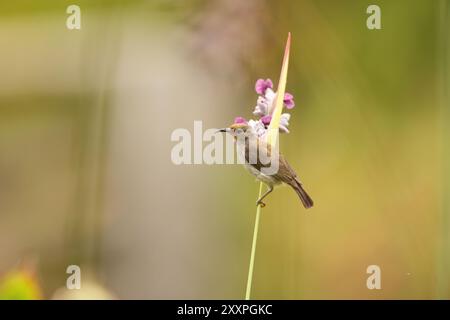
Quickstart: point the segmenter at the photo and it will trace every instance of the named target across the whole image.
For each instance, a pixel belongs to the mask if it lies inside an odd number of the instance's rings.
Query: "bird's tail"
[[[298,195],[304,206],[307,209],[312,207],[314,203],[310,196],[307,193],[302,186],[302,184],[296,178],[295,182],[297,182],[293,186],[294,189]]]

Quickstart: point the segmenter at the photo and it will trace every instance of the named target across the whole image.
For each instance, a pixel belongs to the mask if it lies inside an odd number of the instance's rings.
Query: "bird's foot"
[[[261,206],[261,208],[265,207],[267,205],[265,203],[260,200],[259,200],[256,202],[256,206]]]

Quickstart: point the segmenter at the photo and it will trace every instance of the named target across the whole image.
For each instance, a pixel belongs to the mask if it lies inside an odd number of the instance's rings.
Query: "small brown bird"
[[[232,135],[235,139],[237,146],[238,153],[245,157],[244,167],[260,181],[264,182],[268,186],[268,190],[257,200],[256,205],[266,206],[262,200],[273,191],[274,187],[283,183],[292,187],[297,193],[305,208],[309,208],[313,206],[313,201],[304,189],[295,172],[281,154],[272,154],[272,150],[271,146],[262,140],[256,137],[251,128],[247,123],[235,123],[229,127],[218,130],[221,132],[226,132]],[[278,160],[278,169],[275,173],[271,174],[264,173],[265,169],[270,167],[272,163],[262,164],[268,161],[261,161],[260,156],[262,154],[267,155],[267,158]],[[255,159],[252,155],[256,155]],[[254,159],[257,161],[249,161]]]

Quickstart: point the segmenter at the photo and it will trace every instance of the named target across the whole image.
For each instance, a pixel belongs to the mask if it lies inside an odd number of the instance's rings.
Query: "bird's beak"
[[[223,129],[219,129],[216,133],[221,132],[228,132],[228,128],[221,128]]]

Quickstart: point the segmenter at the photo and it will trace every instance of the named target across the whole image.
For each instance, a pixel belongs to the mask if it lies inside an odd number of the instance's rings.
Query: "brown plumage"
[[[292,187],[297,193],[305,208],[309,208],[313,206],[313,201],[307,193],[298,178],[296,173],[282,155],[283,154],[278,153],[278,158],[279,162],[278,171],[272,175],[266,175],[262,172],[263,168],[269,168],[272,163],[262,164],[259,158],[259,152],[262,148],[261,154],[266,154],[269,159],[272,154],[272,150],[271,146],[260,139],[256,139],[257,143],[250,143],[249,139],[245,139],[245,167],[261,181],[268,185],[269,189],[256,203],[264,205],[262,199],[266,197],[273,189],[274,185],[284,183]],[[256,163],[250,163],[250,151],[253,151],[256,156]],[[258,150],[257,151],[249,149],[257,145]]]
[[[232,135],[235,139],[238,152],[244,159],[244,167],[259,180],[265,183],[269,188],[256,202],[257,205],[266,206],[262,200],[273,191],[274,186],[284,183],[292,187],[298,195],[305,208],[309,208],[313,206],[313,201],[304,189],[294,170],[279,152],[277,157],[273,157],[279,161],[278,170],[274,173],[270,173],[264,170],[272,167],[270,161],[266,164],[259,160],[260,150],[264,150],[260,153],[266,156],[266,159],[272,159],[272,148],[263,139],[259,139],[247,123],[236,123],[227,128],[221,129],[218,132],[226,132]],[[252,157],[256,158],[254,162]]]

